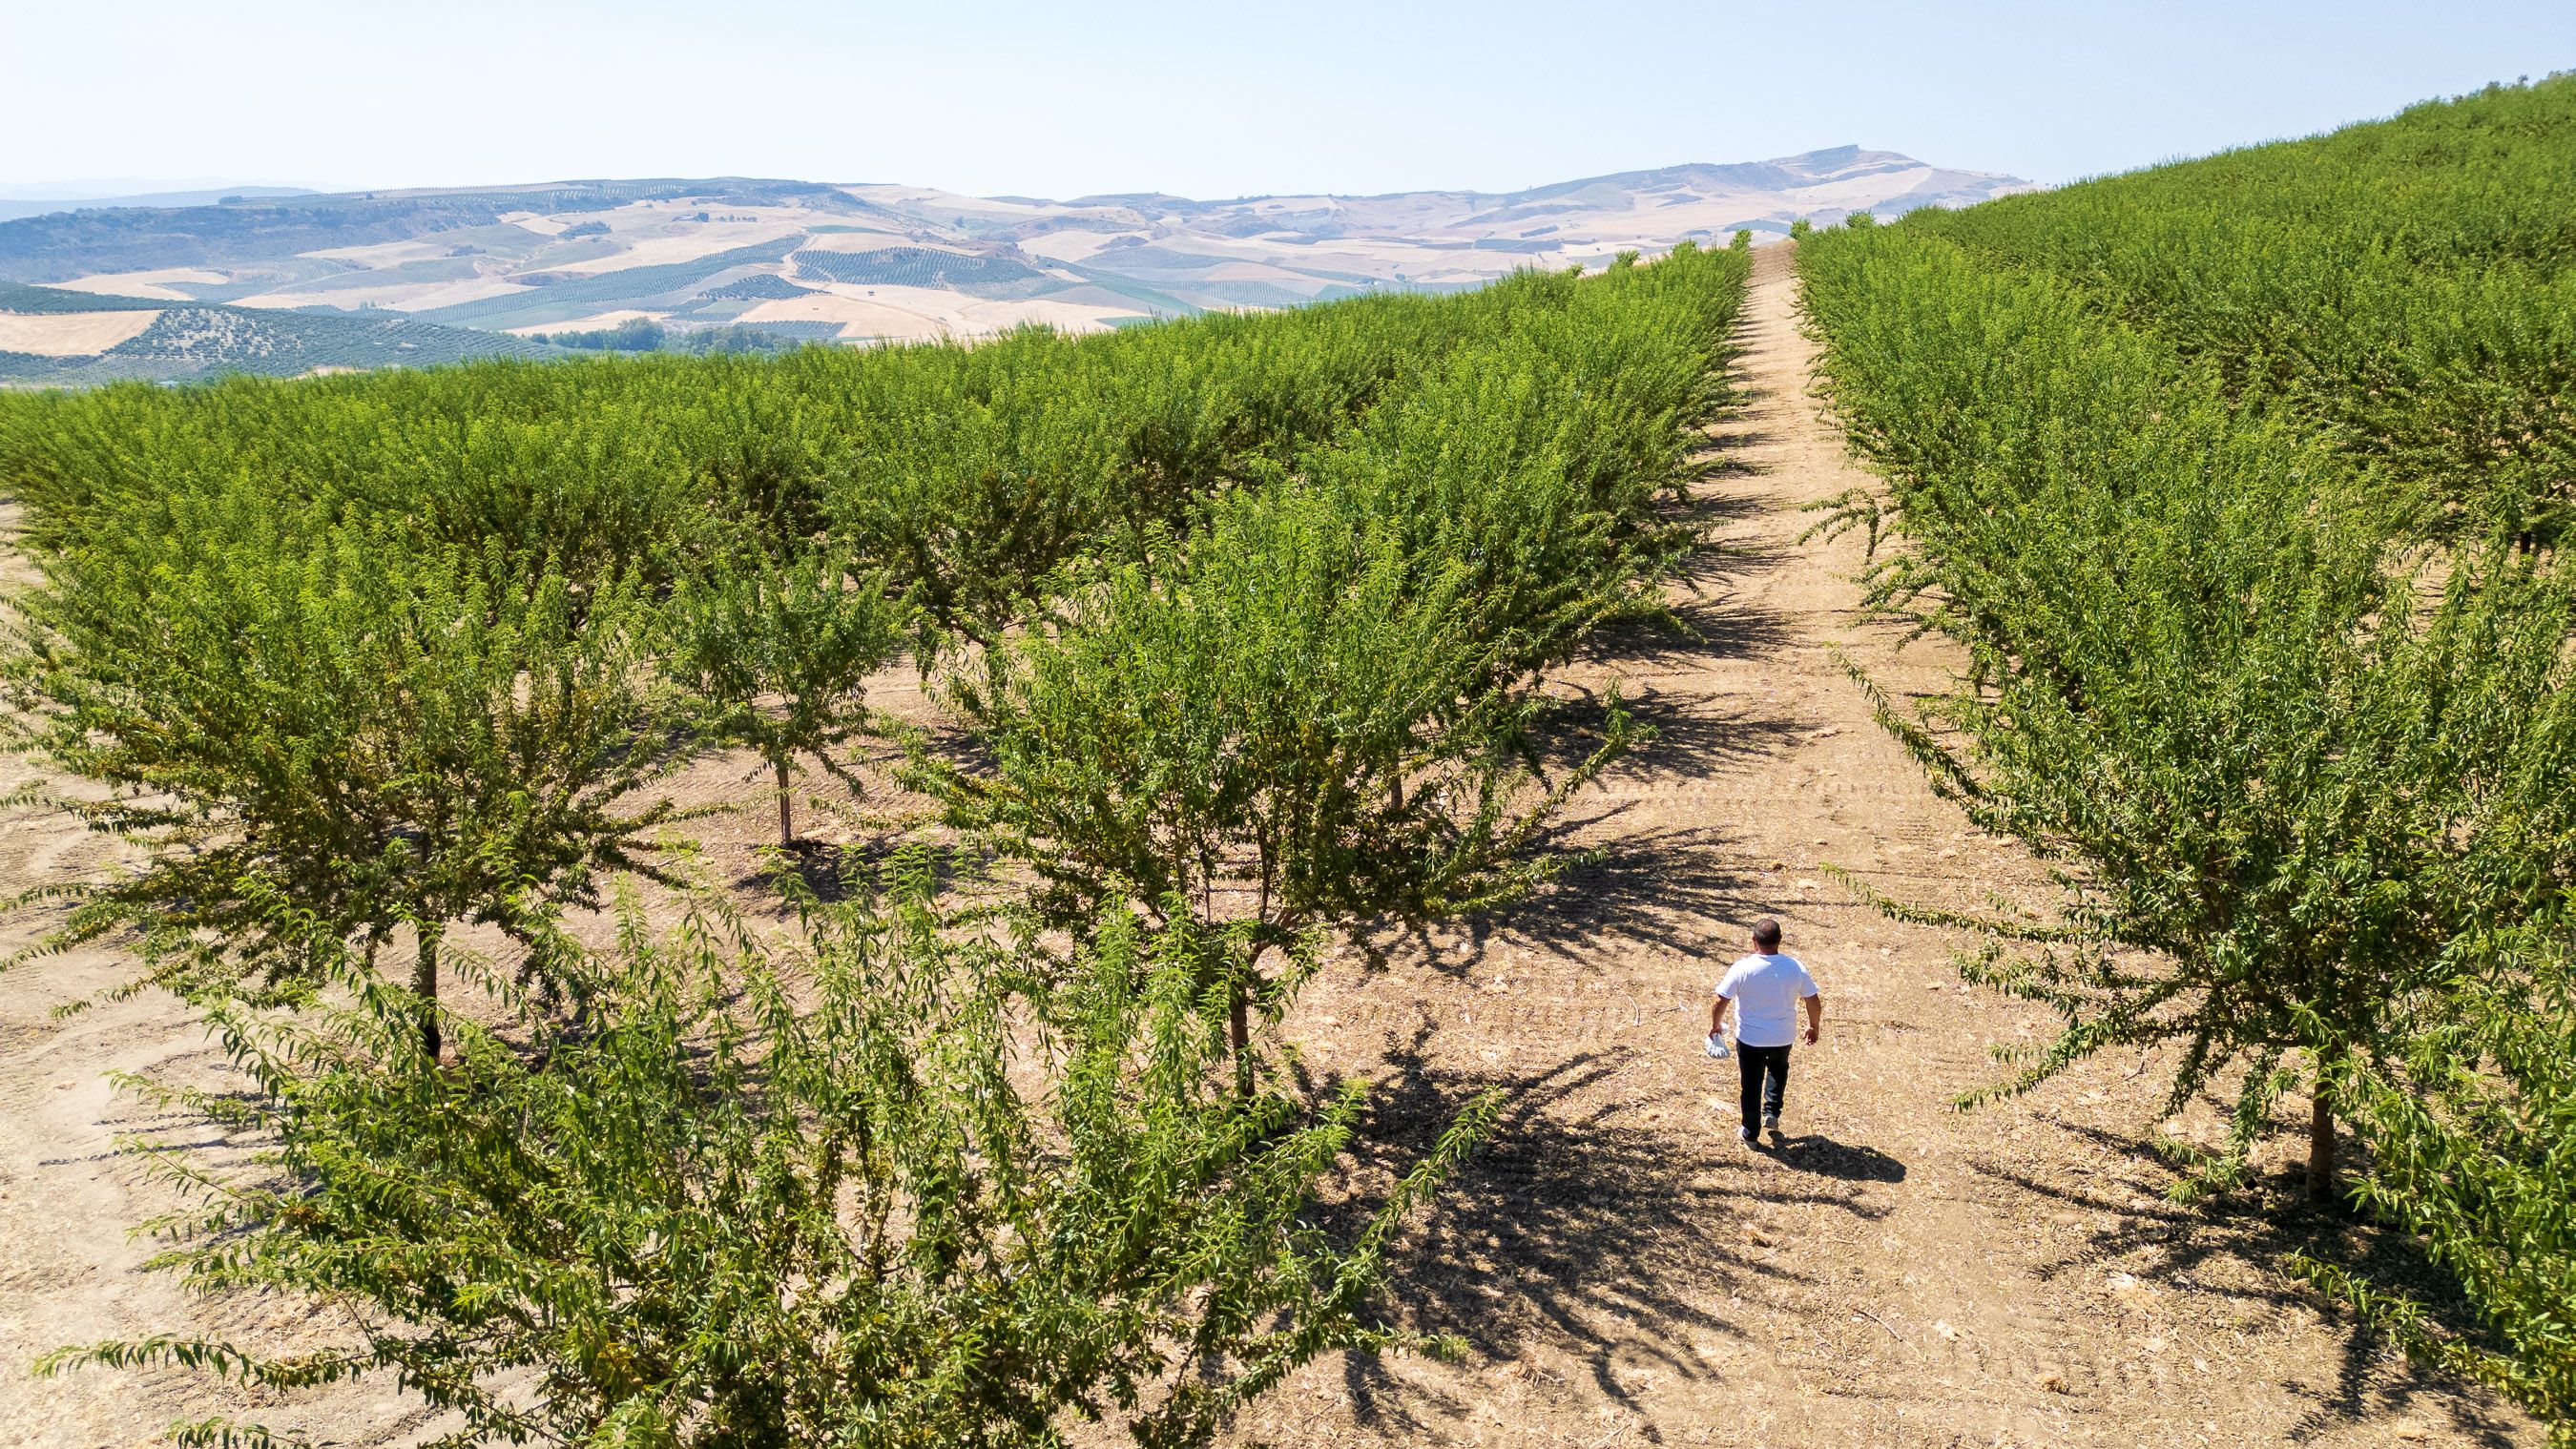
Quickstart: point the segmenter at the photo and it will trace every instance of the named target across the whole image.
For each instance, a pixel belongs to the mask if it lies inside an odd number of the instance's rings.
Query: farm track
[[[1831,651],[1838,644],[1891,690],[1939,688],[1947,656],[1858,620],[1858,541],[1798,544],[1806,505],[1864,483],[1808,397],[1786,248],[1759,254],[1740,365],[1748,406],[1712,439],[1720,465],[1694,491],[1719,543],[1681,606],[1702,637],[1623,639],[1551,684],[1578,721],[1614,683],[1661,738],[1578,804],[1566,837],[1603,855],[1546,896],[1476,928],[1342,952],[1290,1018],[1310,1066],[1380,1081],[1379,1132],[1418,1143],[1483,1087],[1512,1091],[1500,1133],[1422,1230],[1422,1255],[1398,1286],[1408,1316],[1468,1341],[1465,1363],[1317,1364],[1255,1409],[1234,1437],[1271,1444],[1712,1445],[2538,1445],[2536,1432],[2385,1361],[2253,1264],[2287,1230],[2165,1206],[2166,1173],[2132,1147],[2154,1110],[2155,1070],[2107,1060],[2033,1098],[1963,1117],[1944,1104],[1993,1071],[1985,1047],[2046,1029],[2033,1013],[1961,989],[1946,960],[1962,936],[1892,923],[1850,902],[1819,867],[1834,862],[1911,901],[1975,907],[1994,891],[2042,905],[2045,882],[2018,851],[1972,832],[1874,725]],[[148,996],[55,1020],[51,1009],[114,983],[129,967],[108,950],[30,962],[0,984],[0,1445],[148,1444],[170,1419],[247,1407],[207,1382],[90,1372],[39,1383],[24,1365],[61,1343],[161,1331],[327,1332],[290,1303],[197,1303],[154,1274],[126,1229],[170,1203],[113,1141],[145,1119],[102,1076],[119,1068],[212,1079],[217,1061],[169,1002]],[[1777,914],[1827,992],[1826,1042],[1795,1054],[1786,1150],[1756,1157],[1733,1142],[1733,1068],[1699,1056],[1709,982],[1760,914]],[[433,1427],[383,1387],[303,1396],[267,1417],[342,1444],[411,1444]],[[0,815],[0,891],[100,866],[107,850],[57,817],[17,808]],[[757,807],[710,826],[710,877],[740,879],[766,826]],[[681,781],[683,799],[742,796],[739,762],[711,761]],[[895,713],[927,714],[908,675],[873,692]],[[18,948],[41,922],[0,921],[0,952]]]
[[[1831,862],[1911,902],[1982,909],[1995,893],[2044,907],[2047,879],[2019,849],[1972,831],[1874,722],[1833,653],[1838,646],[1892,692],[1938,690],[1952,655],[1859,619],[1860,539],[1800,543],[1814,503],[1868,483],[1805,390],[1813,344],[1798,332],[1788,248],[1759,252],[1738,365],[1746,406],[1713,436],[1719,464],[1694,490],[1717,545],[1681,606],[1701,641],[1631,640],[1566,673],[1553,692],[1597,701],[1613,681],[1661,737],[1577,805],[1569,838],[1604,859],[1486,929],[1417,943],[1374,970],[1354,954],[1309,989],[1290,1025],[1319,1066],[1377,1077],[1389,1098],[1384,1129],[1422,1139],[1479,1088],[1513,1092],[1500,1135],[1425,1229],[1430,1256],[1400,1287],[1418,1324],[1466,1338],[1467,1363],[1316,1367],[1257,1410],[1241,1437],[1285,1447],[1433,1442],[1502,1445],[2339,1445],[2540,1443],[2538,1433],[2387,1362],[2253,1264],[2273,1229],[2166,1205],[2167,1173],[2133,1146],[2154,1119],[2161,1077],[2134,1057],[2099,1063],[2035,1096],[1963,1116],[1948,1099],[1996,1072],[1986,1048],[2047,1030],[2041,1014],[1962,987],[1948,960],[1965,935],[1895,923],[1853,902],[1820,867]],[[1734,1068],[1699,1054],[1710,984],[1759,915],[1776,914],[1827,995],[1825,1041],[1794,1053],[1785,1151],[1755,1156],[1735,1143]]]

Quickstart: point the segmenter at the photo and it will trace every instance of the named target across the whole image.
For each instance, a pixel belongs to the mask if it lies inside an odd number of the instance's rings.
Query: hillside
[[[81,298],[42,288],[0,283],[0,385],[77,386],[123,380],[176,381],[228,371],[290,376],[313,372],[425,365],[484,357],[560,356],[562,350],[520,338],[378,314],[325,315],[117,297]]]
[[[579,181],[493,188],[231,198],[212,206],[90,208],[0,222],[0,280],[86,294],[325,319],[340,314],[526,337],[649,321],[677,333],[731,325],[790,338],[858,343],[982,335],[1033,322],[1080,332],[1198,311],[1281,307],[1384,289],[1444,290],[1481,285],[1519,267],[1599,266],[1622,248],[1658,253],[1680,240],[1720,241],[1739,228],[1779,236],[1799,217],[1828,222],[1860,209],[1887,215],[2030,189],[2010,176],[1938,168],[1895,153],[1848,146],[1762,162],[1627,172],[1502,193],[1430,191],[1373,196],[1267,196],[1208,202],[1158,194],[986,199],[919,187],[724,178]],[[119,334],[108,319],[65,320],[0,322],[0,380],[91,381],[132,365],[76,349]],[[472,355],[463,340],[404,333],[395,352]],[[0,311],[36,312],[23,293]],[[232,347],[209,366],[257,354]]]
[[[127,194],[86,194],[27,197],[0,194],[0,221],[87,209],[121,208],[173,208],[215,205],[230,199],[279,198],[314,194],[307,188],[237,185],[211,189],[146,191]]]

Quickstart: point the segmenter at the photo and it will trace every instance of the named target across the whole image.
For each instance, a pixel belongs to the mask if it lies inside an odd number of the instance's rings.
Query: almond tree
[[[791,777],[798,757],[810,757],[834,776],[850,776],[829,754],[864,724],[862,683],[891,659],[900,647],[905,611],[890,595],[883,571],[853,577],[835,548],[805,548],[782,558],[752,550],[718,556],[706,574],[682,578],[670,603],[670,670],[676,679],[708,703],[713,737],[757,750],[774,778],[781,849],[794,846]]]
[[[931,901],[926,858],[900,858],[881,900],[811,908],[803,947],[788,957],[736,922],[701,914],[662,940],[631,919],[574,1020],[519,1011],[503,1033],[460,1021],[453,1067],[437,1073],[363,967],[339,972],[352,1001],[281,1014],[227,1001],[211,1017],[257,1096],[142,1085],[159,1102],[273,1143],[264,1168],[196,1163],[182,1147],[162,1159],[211,1233],[178,1233],[159,1262],[198,1289],[313,1295],[354,1312],[355,1345],[275,1357],[221,1339],[145,1338],[64,1349],[39,1366],[193,1367],[273,1391],[363,1377],[399,1385],[458,1420],[449,1444],[651,1444],[760,1449],[820,1444],[1046,1446],[1079,1421],[1107,1418],[1144,1446],[1205,1445],[1231,1414],[1322,1353],[1452,1347],[1386,1325],[1374,1311],[1402,1226],[1490,1126],[1495,1103],[1482,1100],[1338,1233],[1318,1227],[1318,1194],[1355,1142],[1366,1094],[1357,1084],[1317,1100],[1228,1092],[1210,1069],[1231,1054],[1224,996],[1204,989],[1228,943],[1184,923],[1156,930],[1117,910],[1093,922],[1073,956],[1049,956],[1033,922],[1004,933],[946,916]],[[218,1420],[182,1426],[183,1445],[271,1443],[257,1426]]]
[[[2294,1258],[2289,1266],[2387,1331],[2417,1359],[2487,1385],[2550,1425],[2552,1446],[2576,1445],[2576,1193],[2570,1193],[2570,1143],[2576,1143],[2576,1056],[2566,1046],[2576,1031],[2576,929],[2563,919],[2463,937],[2449,953],[2450,982],[2418,1003],[2403,1043],[2391,1052],[2348,1052],[2338,1060],[2335,1096],[2369,1136],[2373,1149],[2354,1192],[2364,1206],[2423,1239],[2432,1258],[2455,1277],[2495,1334],[2483,1344],[2443,1330],[2413,1285],[2383,1283],[2309,1255]]]
[[[316,522],[244,487],[203,502],[160,531],[137,529],[39,559],[45,582],[19,600],[21,645],[5,676],[30,749],[53,770],[106,788],[59,802],[92,829],[124,839],[141,854],[137,865],[46,894],[69,899],[70,915],[37,949],[56,950],[125,929],[138,932],[149,980],[189,993],[298,990],[316,932],[357,942],[370,960],[404,926],[417,937],[413,980],[423,1036],[436,1050],[440,944],[448,927],[468,921],[498,926],[532,948],[524,970],[546,989],[566,985],[546,947],[549,919],[565,905],[595,903],[604,874],[649,869],[650,837],[673,811],[634,800],[686,747],[672,713],[644,686],[649,615],[639,588],[625,580],[585,586],[504,555],[426,545],[395,522]]]
[[[2181,369],[2157,340],[2085,314],[2061,287],[1981,269],[1955,247],[1898,229],[1820,234],[1801,255],[1810,308],[1828,335],[1826,370],[1845,426],[1887,467],[1902,548],[1873,572],[1874,601],[1960,643],[1971,661],[1961,687],[1920,716],[1881,713],[1973,820],[2061,862],[2069,919],[2022,957],[1990,952],[1970,974],[2055,1009],[2065,1030],[1999,1090],[2021,1090],[2115,1044],[2180,1045],[2170,1109],[2230,1071],[2240,1074],[2229,1151],[2208,1168],[2232,1178],[2303,1056],[2310,1091],[2309,1182],[2320,1199],[2336,1192],[2333,1086],[2351,1053],[2385,1049],[2412,996],[2440,985],[2451,940],[2553,909],[2576,856],[2569,801],[2576,746],[2568,705],[2571,590],[2562,570],[2501,544],[2452,554],[2441,585],[2405,567],[2414,512],[2274,417],[2239,415],[2208,375]],[[2027,925],[1985,920],[1995,937],[2034,939]]]
[[[1617,712],[1596,751],[1552,786],[1527,795],[1520,748],[1538,708],[1501,654],[1508,644],[1482,635],[1462,561],[1428,565],[1405,554],[1389,531],[1364,528],[1317,491],[1293,488],[1229,501],[1184,554],[1113,567],[1067,602],[1061,631],[1027,637],[951,685],[950,697],[990,750],[989,773],[923,760],[918,777],[947,800],[952,822],[977,831],[1039,872],[1042,903],[1060,919],[1077,919],[1119,900],[1175,904],[1204,925],[1241,921],[1248,952],[1230,986],[1235,1040],[1248,1040],[1247,1008],[1272,997],[1256,968],[1263,952],[1293,949],[1310,927],[1378,916],[1423,918],[1503,899],[1547,877],[1551,861],[1515,857],[1563,800],[1627,747],[1632,735]]]

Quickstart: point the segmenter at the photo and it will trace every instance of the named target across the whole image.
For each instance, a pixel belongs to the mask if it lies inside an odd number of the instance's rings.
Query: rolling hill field
[[[212,206],[91,208],[0,222],[0,280],[89,296],[200,304],[150,338],[118,340],[87,353],[63,350],[112,335],[117,324],[58,321],[1,333],[51,339],[0,353],[0,381],[76,384],[121,377],[179,378],[239,367],[382,366],[414,359],[533,355],[517,338],[594,331],[642,318],[672,333],[742,327],[778,340],[862,343],[987,335],[1031,322],[1079,332],[1210,310],[1276,308],[1388,290],[1438,291],[1483,285],[1519,267],[1599,266],[1623,249],[1656,254],[1683,240],[1720,244],[1737,229],[1777,238],[1795,221],[1968,203],[2027,188],[2008,176],[1936,168],[1897,154],[1845,147],[1770,161],[1625,173],[1500,194],[1442,192],[1197,201],[1155,193],[1058,200],[971,197],[916,187],[724,179],[579,182],[473,190],[234,198]],[[51,311],[55,305],[21,290],[0,298],[0,314]],[[485,344],[435,331],[393,333],[388,322],[511,335]],[[248,329],[240,312],[278,318],[266,329]],[[360,330],[300,319],[364,318]]]
[[[343,314],[281,311],[197,303],[180,298],[164,301],[0,283],[0,382],[45,386],[78,386],[123,380],[180,381],[222,373],[286,376],[398,366],[425,366],[474,358],[561,356],[562,350],[517,337],[430,323],[383,311]]]

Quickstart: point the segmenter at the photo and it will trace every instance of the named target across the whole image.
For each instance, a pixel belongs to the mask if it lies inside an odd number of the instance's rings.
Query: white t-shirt
[[[1714,994],[1737,1003],[1737,1043],[1749,1047],[1789,1046],[1796,1040],[1798,1001],[1820,994],[1806,968],[1792,956],[1776,953],[1746,955],[1732,965],[1718,983]]]

